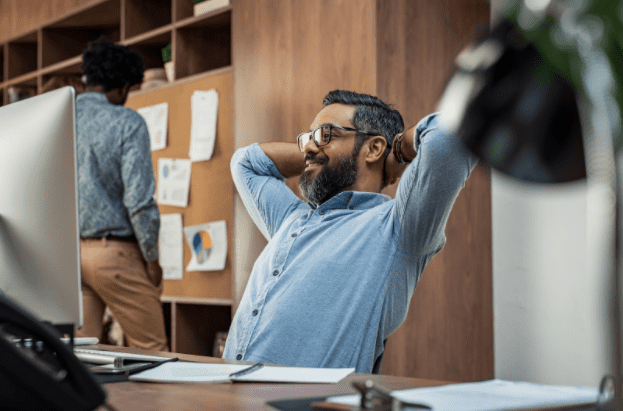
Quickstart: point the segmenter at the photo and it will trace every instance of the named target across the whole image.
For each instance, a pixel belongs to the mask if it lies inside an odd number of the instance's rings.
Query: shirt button
[[[257,316],[258,312],[258,310],[256,309],[252,311],[252,315],[255,316]]]
[[[241,360],[242,359],[242,355],[240,354],[239,353],[236,357],[237,360]]]
[[[324,215],[325,213],[324,209],[323,211],[322,209],[319,213],[320,215]]]
[[[297,233],[292,233],[291,236],[292,237],[294,238],[297,237]]]
[[[274,270],[272,274],[273,276],[277,276],[279,274],[279,270]]]

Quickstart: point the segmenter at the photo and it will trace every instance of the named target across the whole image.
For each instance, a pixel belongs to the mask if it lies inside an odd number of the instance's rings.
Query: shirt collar
[[[318,207],[315,203],[307,202],[311,208],[315,210],[352,209],[369,209],[391,200],[391,197],[380,193],[365,192],[351,191],[345,191],[334,196]]]
[[[77,101],[79,98],[80,100],[85,99],[91,99],[100,102],[108,102],[108,99],[104,93],[89,91],[91,92],[86,92],[82,93],[76,97]]]

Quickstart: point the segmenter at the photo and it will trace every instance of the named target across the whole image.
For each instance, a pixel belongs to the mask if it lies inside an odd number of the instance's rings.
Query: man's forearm
[[[287,178],[293,177],[301,174],[305,167],[304,160],[304,154],[299,151],[297,143],[271,142],[260,144],[260,147],[264,152],[273,162],[281,174]]]

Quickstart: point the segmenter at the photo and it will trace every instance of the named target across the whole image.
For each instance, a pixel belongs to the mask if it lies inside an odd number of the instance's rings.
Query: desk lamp
[[[609,246],[603,252],[604,275],[608,278],[609,294],[607,298],[609,322],[613,327],[608,331],[608,360],[613,366],[612,372],[601,380],[599,407],[605,410],[623,410],[623,370],[621,324],[621,304],[620,217],[621,175],[617,162],[621,147],[621,125],[623,101],[623,0],[518,0],[506,2],[502,11],[505,16],[482,38],[462,51],[457,58],[455,71],[448,82],[440,100],[441,122],[444,127],[458,134],[472,151],[486,164],[513,178],[538,183],[561,183],[585,178],[604,193],[603,200],[594,210],[606,229],[604,235]]]

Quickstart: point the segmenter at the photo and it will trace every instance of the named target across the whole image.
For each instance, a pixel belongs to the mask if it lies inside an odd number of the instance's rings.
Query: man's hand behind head
[[[397,160],[394,154],[394,150],[391,150],[388,156],[386,157],[384,171],[383,188],[384,188],[397,182],[408,165],[408,163],[403,165],[399,165]],[[396,139],[394,137],[394,142]]]

